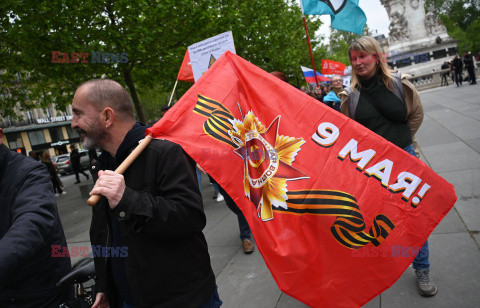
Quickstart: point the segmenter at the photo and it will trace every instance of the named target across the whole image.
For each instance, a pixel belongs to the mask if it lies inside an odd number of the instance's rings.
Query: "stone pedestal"
[[[449,37],[445,27],[441,25],[435,16],[432,12],[426,13],[423,0],[381,0],[382,5],[386,8],[390,21],[388,42],[389,46],[389,55],[388,60],[394,68],[398,69],[405,73],[416,75],[424,74],[439,70],[444,61],[452,59],[457,52],[456,41]]]

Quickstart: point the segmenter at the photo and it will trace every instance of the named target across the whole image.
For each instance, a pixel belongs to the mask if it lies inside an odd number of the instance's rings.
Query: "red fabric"
[[[435,227],[454,205],[456,198],[453,187],[422,162],[362,126],[234,54],[227,51],[157,124],[148,130],[156,137],[168,139],[181,145],[188,154],[220,184],[235,201],[244,214],[252,230],[258,247],[275,280],[282,291],[313,307],[349,307],[363,305],[393,284],[403,273]],[[414,192],[401,191],[393,192],[398,175],[408,175],[405,186],[417,183]],[[354,154],[344,154],[346,145],[356,145],[357,154],[376,154],[369,159],[360,159]],[[415,199],[429,186],[422,199]],[[411,200],[419,201],[415,206]]]
[[[334,74],[343,76],[346,66],[345,64],[338,62],[335,61],[322,59],[322,74],[328,75],[332,75]]]
[[[182,64],[178,73],[177,80],[181,80],[194,83],[195,82],[193,74],[192,67],[190,63],[190,59],[188,50],[187,48]]]

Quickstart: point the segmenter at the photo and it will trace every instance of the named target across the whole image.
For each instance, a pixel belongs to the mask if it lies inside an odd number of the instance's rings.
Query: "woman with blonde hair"
[[[59,178],[55,167],[51,161],[50,154],[47,152],[43,152],[43,154],[41,158],[41,162],[46,166],[48,171],[50,174],[50,178],[54,187],[55,195],[58,196],[66,194],[66,192],[62,190]]]
[[[414,147],[414,135],[423,121],[423,109],[418,92],[405,76],[393,75],[388,66],[384,55],[378,42],[371,37],[365,36],[357,39],[350,46],[348,51],[352,69],[350,88],[340,94],[341,98],[341,112],[402,149],[417,157]],[[417,278],[417,290],[421,296],[434,296],[437,292],[437,287],[430,277],[428,240],[421,249],[412,264]]]

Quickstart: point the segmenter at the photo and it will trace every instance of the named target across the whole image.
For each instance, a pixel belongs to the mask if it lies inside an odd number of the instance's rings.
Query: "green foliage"
[[[170,0],[142,1],[114,0],[86,0],[82,1],[62,0],[9,0],[0,2],[0,116],[14,115],[14,106],[19,103],[22,110],[54,104],[58,110],[65,110],[72,100],[74,92],[79,84],[89,79],[102,77],[117,80],[129,90],[135,103],[137,117],[143,121],[158,118],[155,104],[163,105],[173,86],[187,47],[196,42],[229,30],[233,32],[237,54],[268,71],[279,70],[287,74],[293,81],[301,75],[300,66],[309,63],[309,55],[300,10],[295,0],[270,0],[266,1],[250,0],[239,1],[227,0],[178,1]],[[52,51],[60,51],[64,53],[89,53],[88,63],[52,63]],[[93,51],[128,54],[128,63],[91,63]],[[318,18],[306,18],[311,36],[319,29],[321,22]],[[316,59],[326,48],[319,46],[320,37],[312,37],[312,44],[316,51]],[[184,93],[192,84],[180,81],[177,97]]]
[[[480,50],[480,0],[426,0],[425,5],[426,10],[432,10],[442,21],[446,27],[449,35],[458,41],[459,52],[462,53],[468,51],[476,53]]]

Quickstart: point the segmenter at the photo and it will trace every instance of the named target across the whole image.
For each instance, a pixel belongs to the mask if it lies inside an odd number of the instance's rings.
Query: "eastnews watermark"
[[[58,245],[51,245],[52,252],[51,257],[87,257],[90,253],[90,248],[92,253],[92,257],[100,257],[104,258],[111,257],[122,257],[124,258],[128,256],[128,247],[126,246],[111,247],[98,245],[88,246],[75,246],[69,247]]]
[[[417,256],[422,257],[422,254],[426,254],[429,252],[422,252],[421,249],[423,247],[411,247],[399,245],[391,245],[393,246],[378,247],[368,246],[362,247],[364,248],[352,250],[351,255],[353,257],[371,258],[386,257],[391,258],[389,257],[398,258],[411,258]]]
[[[83,52],[77,52],[69,53],[58,51],[51,51],[52,56],[51,63],[91,63],[95,64],[97,63],[101,64],[120,63],[128,63],[128,53],[125,52],[121,53],[114,53],[98,51],[93,51],[89,53]]]

